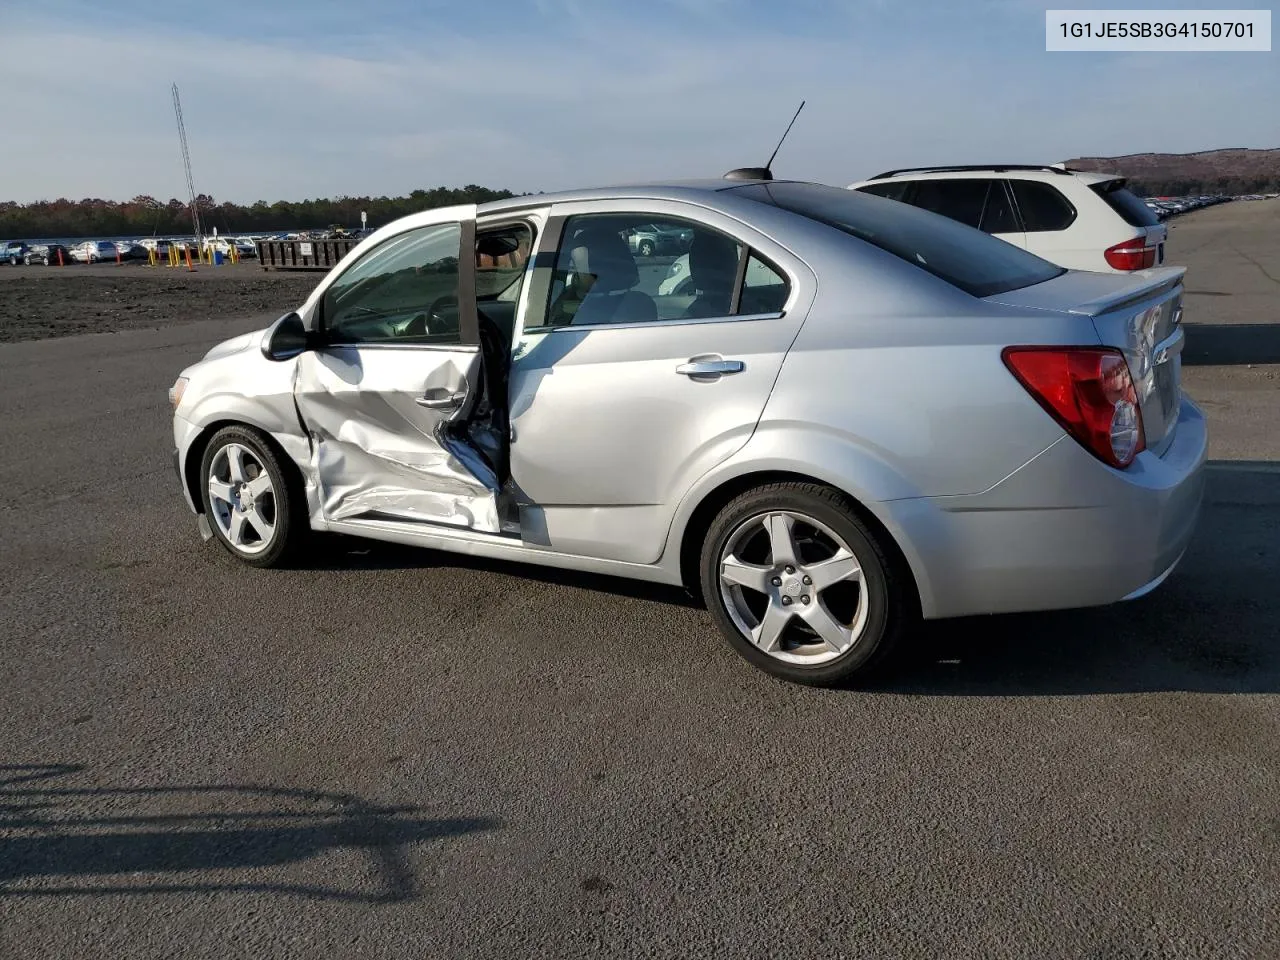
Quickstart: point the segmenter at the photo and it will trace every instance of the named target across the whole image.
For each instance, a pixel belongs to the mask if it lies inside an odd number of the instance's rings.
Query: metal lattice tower
[[[190,207],[195,240],[198,249],[202,241],[202,230],[197,200],[197,195],[193,179],[187,140],[178,87],[175,82],[172,86],[172,95],[180,142],[181,149],[190,199]]]

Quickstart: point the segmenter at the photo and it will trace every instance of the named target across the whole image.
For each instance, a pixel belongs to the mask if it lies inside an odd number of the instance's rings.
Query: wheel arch
[[[923,591],[923,569],[913,563],[902,543],[882,517],[856,497],[827,480],[800,471],[777,469],[763,469],[740,474],[726,479],[705,494],[693,509],[680,534],[678,559],[681,583],[696,596],[700,593],[700,557],[704,539],[715,518],[725,506],[737,497],[757,487],[777,483],[802,483],[817,484],[836,491],[844,498],[855,515],[871,530],[912,585],[912,599],[918,612],[926,600]]]
[[[210,441],[221,430],[228,427],[237,427],[250,430],[261,436],[281,463],[287,475],[286,480],[293,488],[293,492],[306,502],[305,480],[295,460],[273,434],[259,425],[245,420],[225,418],[213,421],[203,426],[187,446],[182,472],[183,481],[197,513],[204,514],[203,497],[200,470],[204,455]]]

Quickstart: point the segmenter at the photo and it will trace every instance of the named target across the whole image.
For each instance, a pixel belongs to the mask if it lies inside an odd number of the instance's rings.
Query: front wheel
[[[208,443],[201,462],[202,496],[205,514],[216,539],[231,553],[243,562],[260,567],[277,566],[285,559],[305,533],[305,517],[301,516],[303,504],[290,486],[284,466],[262,434],[252,428],[233,426],[218,431]]]
[[[779,483],[762,486],[732,500],[713,521],[704,541],[700,567],[703,597],[715,621],[736,651],[753,664],[782,679],[817,686],[831,686],[867,675],[884,661],[914,618],[913,594],[907,576],[842,494],[829,488],[811,483]]]

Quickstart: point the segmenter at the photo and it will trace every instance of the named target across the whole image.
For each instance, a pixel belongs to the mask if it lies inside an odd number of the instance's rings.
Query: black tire
[[[643,257],[651,257],[654,253],[654,244],[650,241],[642,241],[639,245],[639,254]]]
[[[281,566],[293,558],[309,531],[305,497],[296,480],[296,473],[286,465],[263,433],[249,426],[228,426],[217,431],[207,445],[201,459],[199,479],[201,498],[205,515],[215,540],[238,560],[252,566],[264,568]],[[209,487],[210,470],[216,457],[230,444],[237,444],[248,449],[269,475],[272,487],[274,530],[270,544],[260,552],[248,554],[236,547],[228,538],[216,520]]]
[[[918,604],[910,571],[859,517],[850,500],[836,490],[816,483],[786,482],[763,485],[739,496],[724,507],[711,524],[704,539],[699,568],[703,598],[717,626],[742,658],[772,675],[788,681],[815,686],[835,686],[870,679],[882,671],[904,634],[910,632],[918,617]],[[842,538],[855,555],[862,570],[862,589],[869,607],[862,634],[850,648],[833,659],[814,665],[789,663],[765,652],[741,632],[730,615],[720,588],[720,559],[731,535],[749,519],[771,511],[788,511],[814,518]]]

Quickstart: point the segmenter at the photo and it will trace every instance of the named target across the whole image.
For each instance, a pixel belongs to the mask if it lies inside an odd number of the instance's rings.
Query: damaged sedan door
[[[464,426],[480,398],[482,371],[475,303],[475,207],[456,207],[421,215],[411,227],[382,239],[338,270],[320,294],[307,321],[317,345],[299,356],[295,386],[297,408],[311,440],[311,475],[318,489],[320,519],[327,522],[441,524],[496,534],[500,527],[495,497],[499,485],[485,461],[465,438]]]

